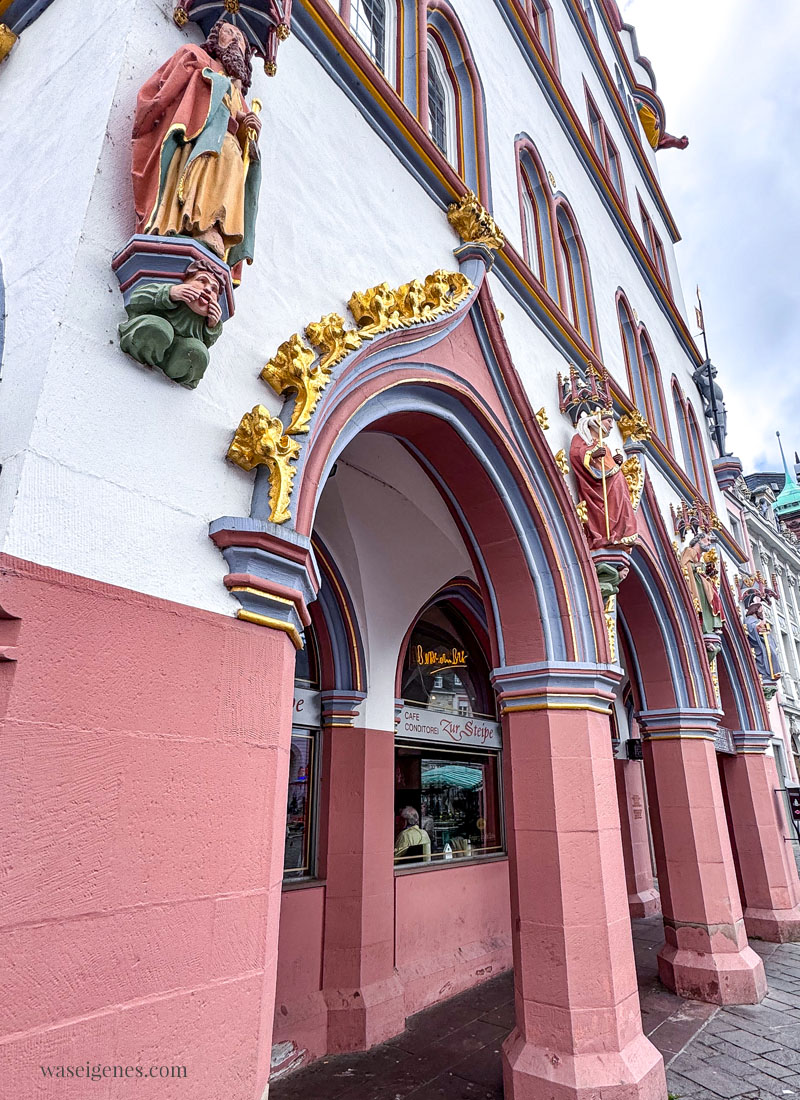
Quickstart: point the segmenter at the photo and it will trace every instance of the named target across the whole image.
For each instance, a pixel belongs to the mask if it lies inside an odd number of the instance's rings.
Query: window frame
[[[460,93],[452,71],[452,65],[446,48],[439,38],[434,28],[428,26],[426,44],[427,52],[427,77],[426,100],[428,104],[428,135],[448,162],[463,177],[463,158],[462,109]],[[430,107],[430,84],[432,70],[441,85],[443,93],[446,136],[448,147],[452,144],[454,148],[455,159],[452,152],[443,150],[433,135]]]
[[[376,0],[342,0],[339,7],[340,16],[359,45],[391,85],[397,89],[398,61],[399,44],[398,39],[397,0],[378,0],[383,5],[384,17],[384,58],[382,64],[358,32],[354,22],[361,14],[362,5]],[[366,18],[362,17],[366,23]]]
[[[601,162],[607,178],[613,190],[620,200],[624,208],[628,211],[628,201],[621,155],[618,147],[612,137],[584,78],[584,89],[587,106],[587,115],[589,122],[589,133],[593,147]]]

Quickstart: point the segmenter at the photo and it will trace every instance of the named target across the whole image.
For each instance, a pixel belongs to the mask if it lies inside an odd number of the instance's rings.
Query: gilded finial
[[[464,242],[469,242],[482,244],[492,249],[502,248],[505,242],[504,236],[491,215],[481,204],[474,193],[470,189],[459,201],[450,205],[447,213],[448,221]]]

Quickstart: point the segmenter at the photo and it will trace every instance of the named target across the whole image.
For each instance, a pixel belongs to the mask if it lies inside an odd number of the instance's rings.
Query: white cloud
[[[745,0],[622,0],[623,17],[636,27],[640,51],[652,61],[671,133],[690,135],[687,151],[663,150],[657,157],[664,192],[684,238],[676,250],[687,298],[691,300],[697,282],[702,287],[711,356],[719,370],[729,412],[728,447],[741,457],[746,469],[776,467],[779,463],[775,429],[780,430],[789,450],[800,449],[800,277],[800,175],[797,170],[796,120],[800,101],[800,4],[795,0],[774,0],[767,6]]]

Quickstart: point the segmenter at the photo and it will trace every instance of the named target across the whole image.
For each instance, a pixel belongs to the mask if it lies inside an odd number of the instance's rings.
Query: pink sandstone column
[[[661,912],[660,897],[654,883],[649,841],[647,811],[644,786],[643,764],[639,761],[615,759],[614,763],[621,831],[629,911],[631,918],[649,917]]]
[[[329,754],[325,782],[328,799],[326,879],[327,883],[324,939],[323,990],[328,1009],[328,1052],[335,1053],[367,1049],[401,1032],[406,1026],[402,986],[394,967],[394,731],[351,728],[355,708],[347,714],[340,701],[338,708],[324,703]]]
[[[773,942],[800,941],[800,883],[791,845],[785,840],[790,827],[785,821],[774,758],[766,753],[772,735],[765,731],[734,731],[737,756],[727,755],[721,758],[735,849],[745,902],[744,919],[749,936]]]
[[[718,716],[714,711],[699,709],[674,709],[641,712],[638,721],[646,734],[644,752],[666,942],[659,954],[659,973],[663,983],[680,995],[719,1004],[744,1004],[760,1002],[767,989],[762,960],[748,946],[717,764],[714,737]]]
[[[606,1100],[664,1100],[666,1088],[662,1057],[643,1034],[627,902],[608,714],[616,679],[614,669],[542,665],[502,668],[493,674],[503,711],[506,814],[511,876],[516,1025],[502,1047],[506,1100],[588,1100],[601,1095]]]

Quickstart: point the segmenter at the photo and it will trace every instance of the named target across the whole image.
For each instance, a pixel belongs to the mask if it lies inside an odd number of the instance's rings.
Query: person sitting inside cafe
[[[399,816],[406,825],[398,835],[395,842],[394,853],[395,859],[402,859],[406,861],[420,859],[424,862],[430,862],[431,856],[431,844],[429,834],[420,827],[420,817],[418,812],[414,807],[406,806],[401,810]]]

